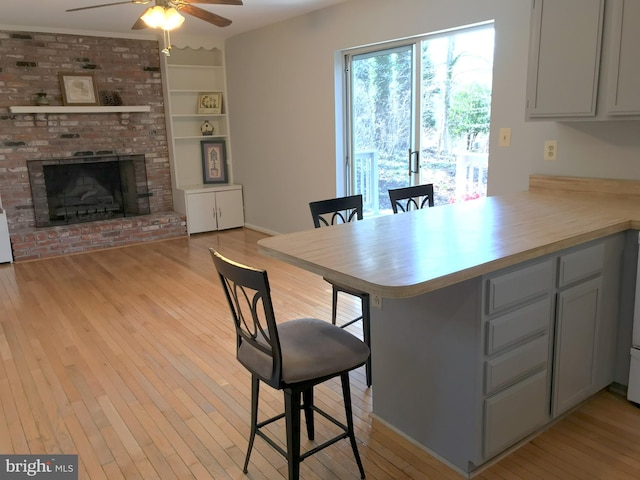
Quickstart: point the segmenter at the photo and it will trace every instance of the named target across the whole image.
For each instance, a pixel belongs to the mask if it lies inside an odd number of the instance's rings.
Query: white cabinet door
[[[240,227],[244,225],[244,217],[242,193],[241,189],[216,192],[216,205],[217,227],[218,230]]]
[[[12,250],[11,248],[10,237],[8,229],[7,217],[0,203],[0,263],[7,262],[13,262]]]
[[[595,116],[596,106],[604,11],[604,0],[535,0],[532,15],[526,112],[528,118],[545,117],[570,117]]]
[[[195,191],[185,191],[187,224],[189,234],[240,227],[244,226],[244,214],[242,192],[241,186],[234,186],[230,188],[226,187],[218,190],[204,191],[204,189],[199,189]]]
[[[187,211],[187,216],[188,234],[217,230],[216,213],[216,192],[203,192],[201,193],[188,193],[186,197]]]
[[[607,96],[607,108],[608,114],[613,116],[632,115],[640,115],[640,56],[637,51],[640,44],[640,2],[636,0],[613,0],[612,17],[612,42],[610,48],[610,59]]]
[[[599,315],[602,292],[602,277],[600,276],[558,293],[556,337],[553,388],[553,417],[559,415],[594,393],[595,377],[595,354],[598,331]]]

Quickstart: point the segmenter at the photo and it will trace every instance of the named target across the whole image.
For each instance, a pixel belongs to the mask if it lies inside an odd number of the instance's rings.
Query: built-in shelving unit
[[[43,114],[74,113],[125,113],[150,112],[150,106],[9,106],[9,112],[13,114],[20,114],[39,113]]]
[[[166,58],[166,70],[167,118],[174,185],[174,189],[186,189],[193,186],[204,186],[201,147],[201,140],[225,139],[227,168],[230,182],[232,181],[232,173],[231,164],[232,160],[227,117],[228,108],[226,94],[226,83],[223,50],[217,48],[209,49],[176,48],[172,50],[171,56]],[[218,92],[222,94],[221,113],[211,114],[198,113],[198,102],[200,93]],[[202,136],[201,127],[206,119],[214,127],[213,135]]]
[[[198,49],[174,47],[164,66],[168,140],[172,174],[174,210],[187,216],[187,229],[190,234],[207,231],[238,227],[244,224],[242,196],[242,186],[233,185],[232,159],[228,120],[228,105],[226,95],[226,80],[223,51],[217,48],[209,49]],[[228,184],[205,184],[201,141],[223,139],[226,150],[226,167]],[[198,113],[199,96],[205,93],[221,93],[220,113]],[[206,120],[213,128],[213,134],[203,136],[201,128]]]

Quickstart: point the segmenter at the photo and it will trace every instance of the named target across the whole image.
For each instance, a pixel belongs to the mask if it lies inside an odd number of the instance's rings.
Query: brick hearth
[[[185,219],[173,211],[173,204],[158,41],[148,40],[108,38],[48,33],[0,31],[0,193],[7,218],[14,258],[20,260],[48,257],[187,235]],[[151,215],[35,229],[35,219],[27,166],[29,160],[73,157],[80,152],[109,152],[117,155],[144,154]],[[62,96],[58,76],[61,71],[91,74],[99,92],[116,92],[124,105],[149,105],[150,113],[102,113],[10,114],[8,106],[33,105],[38,92],[45,92],[51,105],[62,105]]]
[[[96,250],[178,237],[186,234],[186,226],[184,217],[176,213],[166,213],[126,218],[115,219],[64,226],[25,229],[20,231],[12,232],[11,237],[12,248],[15,260],[27,260],[79,253]]]

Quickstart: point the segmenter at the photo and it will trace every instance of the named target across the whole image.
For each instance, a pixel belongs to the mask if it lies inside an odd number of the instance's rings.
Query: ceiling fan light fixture
[[[171,7],[165,11],[165,25],[162,29],[168,30],[172,30],[179,27],[185,21],[185,17],[180,14],[177,9]]]
[[[168,8],[161,6],[149,7],[140,18],[151,28],[161,28],[162,30],[169,31],[179,27],[184,22],[185,18],[173,7]]]

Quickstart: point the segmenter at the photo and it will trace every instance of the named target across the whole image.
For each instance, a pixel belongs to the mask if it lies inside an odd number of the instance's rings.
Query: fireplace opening
[[[149,214],[149,198],[144,155],[100,155],[97,156],[42,160],[32,160],[28,162],[28,168],[35,214],[36,227],[54,226]]]

